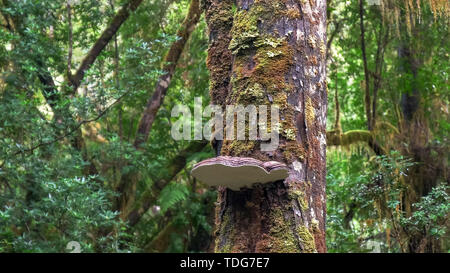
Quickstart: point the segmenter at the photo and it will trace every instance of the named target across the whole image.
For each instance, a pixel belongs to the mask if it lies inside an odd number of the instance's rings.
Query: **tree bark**
[[[229,93],[232,67],[232,54],[229,48],[231,40],[231,31],[233,23],[233,11],[234,0],[226,0],[222,1],[218,0],[209,0],[205,2],[205,18],[208,25],[209,37],[209,44],[207,60],[207,66],[210,73],[210,90],[211,104],[216,105],[221,105],[223,110],[225,109],[226,99]],[[216,140],[213,139],[211,144],[219,157],[222,144],[222,140]]]
[[[369,72],[367,59],[366,52],[365,35],[364,20],[364,5],[363,7],[364,0],[359,0],[359,8],[361,39],[361,45],[363,64],[364,68],[365,84],[365,96],[364,96],[366,116],[367,120],[367,126],[370,131],[373,129],[372,124],[371,101],[370,92],[370,72]]]
[[[234,191],[224,188],[219,188],[218,204],[216,211],[215,252],[326,252],[325,231],[326,203],[325,199],[326,149],[326,121],[327,99],[326,68],[326,1],[262,0],[258,1],[246,0],[238,0],[231,31],[231,40],[228,47],[232,53],[232,62],[231,79],[225,104],[260,105],[278,104],[280,111],[280,144],[274,152],[264,152],[259,149],[259,141],[224,141],[221,150],[221,155],[240,156],[248,156],[264,161],[274,160],[286,163],[289,167],[289,177],[283,181],[279,181],[239,191]],[[209,63],[217,63],[219,54],[209,51]],[[218,28],[219,18],[209,20],[210,31]],[[217,87],[212,83],[212,94],[226,85],[226,81]],[[223,10],[218,16],[228,15],[232,10]],[[215,35],[210,35],[210,39],[214,42]],[[228,63],[222,68],[226,71]]]

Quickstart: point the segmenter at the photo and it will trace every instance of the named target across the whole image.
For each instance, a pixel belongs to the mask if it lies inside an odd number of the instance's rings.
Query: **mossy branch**
[[[335,130],[331,131],[327,131],[327,145],[330,146],[347,146],[361,142],[369,143],[373,138],[373,136],[371,132],[367,130],[353,130],[340,134]]]
[[[386,154],[385,150],[376,141],[374,133],[370,131],[366,130],[351,130],[341,134],[339,130],[334,130],[330,131],[327,131],[327,146],[343,146],[347,147],[354,144],[359,143],[366,143],[377,155],[381,155]]]

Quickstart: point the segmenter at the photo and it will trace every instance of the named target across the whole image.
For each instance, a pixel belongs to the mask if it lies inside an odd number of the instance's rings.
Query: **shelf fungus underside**
[[[210,186],[223,186],[235,191],[237,191],[243,188],[250,188],[255,184],[261,184],[283,180],[288,177],[288,167],[283,163],[273,161],[263,162],[257,159],[241,157],[219,156],[219,157],[208,159],[198,163],[193,168],[191,173],[193,177]]]

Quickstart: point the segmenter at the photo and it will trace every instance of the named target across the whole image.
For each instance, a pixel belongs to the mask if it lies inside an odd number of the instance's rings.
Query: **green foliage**
[[[420,1],[420,7],[409,8],[401,1],[392,6],[393,1],[383,0],[384,6],[369,6],[365,3],[363,12],[369,83],[370,107],[376,106],[376,124],[373,131],[374,141],[386,151],[376,156],[368,143],[328,150],[327,158],[327,205],[328,214],[327,243],[329,252],[370,252],[375,243],[375,251],[392,252],[425,251],[448,251],[448,231],[445,223],[449,220],[445,197],[449,163],[448,126],[448,83],[448,13],[438,17],[433,13],[428,1]],[[332,1],[328,7],[329,18],[328,37],[332,37],[329,60],[329,101],[328,128],[334,131],[336,109],[335,98],[339,100],[342,134],[350,131],[368,129],[365,102],[365,77],[363,63],[360,22],[359,0],[349,3]],[[408,117],[408,111],[414,111],[413,116]],[[379,84],[375,92],[377,80]]]
[[[162,71],[164,57],[171,44],[178,39],[176,33],[184,18],[190,1],[145,1],[128,19],[86,72],[77,96],[71,96],[67,74],[74,72],[124,1],[73,1],[72,6],[73,45],[69,44],[69,23],[67,15],[67,1],[19,1],[1,2],[0,7],[0,197],[0,252],[65,252],[68,241],[79,241],[83,252],[121,252],[140,251],[158,230],[154,229],[140,229],[141,225],[161,229],[161,224],[177,216],[181,227],[193,230],[190,237],[209,227],[203,205],[195,204],[210,194],[193,194],[185,181],[188,177],[187,173],[179,175],[180,183],[167,183],[154,205],[163,208],[157,216],[150,211],[144,215],[142,223],[136,227],[130,227],[121,221],[115,203],[121,193],[117,188],[124,176],[138,174],[136,200],[153,194],[148,192],[154,182],[165,178],[169,174],[168,165],[186,143],[178,143],[170,139],[170,109],[177,103],[192,105],[194,96],[207,96],[208,74],[205,63],[207,40],[204,21],[199,25],[186,47],[163,107],[159,112],[147,147],[137,150],[133,145],[137,123]],[[212,155],[211,151],[191,155],[187,163]],[[67,70],[67,58],[70,45],[73,49],[71,72]],[[86,145],[80,148],[75,143],[79,140],[80,128]],[[52,92],[60,94],[59,98],[49,98]],[[49,80],[53,80],[54,89],[49,91]],[[192,211],[192,215],[186,215],[185,210]],[[182,244],[187,242],[183,237]]]
[[[394,210],[399,204],[401,200],[401,194],[406,190],[406,186],[402,182],[402,177],[406,176],[407,171],[413,164],[410,159],[406,159],[396,151],[391,151],[390,156],[377,156],[373,161],[365,165],[364,171],[368,179],[356,184],[354,188],[352,188],[354,197],[356,202],[361,203],[364,207],[368,202],[384,200],[388,208]]]
[[[216,198],[216,192],[208,191],[203,193],[195,193],[175,210],[174,211],[174,222],[177,227],[187,230],[187,233],[176,233],[172,234],[172,239],[165,252],[204,252],[209,246],[211,239],[213,213],[213,205]]]
[[[183,201],[187,199],[189,192],[188,188],[184,185],[175,183],[171,183],[163,189],[159,197],[158,203],[160,204],[161,212],[162,213],[164,214],[168,209],[172,208],[178,203]]]
[[[417,233],[421,233],[423,232],[437,238],[445,236],[447,229],[445,224],[450,211],[450,198],[448,194],[450,188],[448,185],[442,184],[432,189],[432,191],[427,195],[421,198],[420,202],[413,204],[416,209],[410,217],[402,217],[400,221],[401,225],[410,232]]]
[[[90,252],[99,251],[104,252],[119,251],[119,245],[124,236],[122,229],[125,225],[116,219],[117,213],[112,211],[110,200],[112,193],[102,189],[93,178],[81,178],[75,177],[52,181],[42,181],[42,185],[36,185],[35,190],[39,189],[39,193],[25,193],[28,195],[32,194],[42,196],[38,199],[32,197],[22,202],[11,196],[3,196],[0,200],[1,207],[0,214],[1,225],[0,230],[0,251],[5,252],[66,252],[66,246],[69,241],[75,241],[79,243],[83,252]],[[101,230],[113,230],[114,236],[102,234]],[[10,200],[18,200],[13,202]]]
[[[187,0],[146,0],[123,24],[86,72],[77,94],[73,94],[68,75],[74,73],[125,0],[94,0],[72,1],[72,22],[68,21],[67,0],[0,0],[0,252],[67,252],[67,242],[74,241],[80,242],[82,252],[137,252],[146,251],[185,252],[203,252],[210,249],[216,193],[190,177],[192,165],[215,154],[210,147],[187,154],[182,152],[190,143],[174,141],[170,136],[170,128],[176,118],[171,117],[171,109],[178,104],[186,105],[193,111],[195,97],[203,97],[203,106],[209,103],[209,77],[206,63],[209,35],[205,21],[201,20],[184,48],[163,103],[157,114],[148,142],[138,149],[133,144],[138,123],[161,75],[164,59],[171,44],[180,38],[176,36],[191,2]],[[391,125],[396,134],[375,130],[376,139],[389,154],[376,156],[365,145],[328,151],[327,199],[328,211],[327,243],[329,252],[368,252],[372,243],[379,244],[382,251],[396,252],[405,251],[405,241],[397,238],[402,234],[439,240],[443,250],[448,249],[448,162],[449,124],[448,60],[449,42],[447,18],[435,19],[429,7],[423,5],[420,23],[416,21],[414,35],[408,32],[403,22],[387,24],[378,7],[372,6],[364,11],[369,69],[372,73],[370,87],[374,87],[377,49],[385,31],[389,34],[381,65],[382,72],[377,102],[377,121]],[[360,38],[358,2],[329,1],[329,34],[339,25],[330,49],[328,73],[329,102],[328,129],[334,129],[335,91],[339,100],[343,133],[367,128],[364,104],[364,76]],[[421,146],[414,146],[403,131],[402,97],[412,94],[413,88],[419,90],[422,119],[415,121],[416,127],[422,127]],[[131,226],[121,220],[117,200],[123,193],[120,183],[130,176],[136,180],[135,209],[148,208],[137,223]],[[398,48],[408,44],[414,56],[415,71],[408,67],[408,59],[399,57]],[[426,190],[419,192],[412,181],[423,181],[424,176],[432,182]],[[236,25],[234,29],[244,29],[251,41],[254,29],[245,25]],[[70,70],[68,66],[69,48],[73,49]],[[72,24],[72,44],[69,43],[69,24]],[[174,166],[182,165],[182,169],[173,175]],[[170,236],[164,236],[166,227],[170,227]],[[400,6],[400,18],[407,11]],[[416,194],[414,202],[407,197]]]
[[[415,165],[409,159],[405,158],[394,151],[388,156],[378,156],[366,162],[364,154],[353,153],[349,155],[335,151],[328,155],[327,193],[328,199],[328,217],[327,242],[330,252],[365,252],[370,251],[368,241],[375,242],[380,245],[382,251],[391,252],[401,251],[400,244],[395,237],[395,232],[399,232],[400,225],[403,231],[412,236],[418,233],[422,233],[440,239],[448,232],[445,224],[450,210],[449,205],[448,186],[443,184],[433,188],[431,192],[412,206],[416,209],[409,217],[398,208],[402,206],[403,199],[408,189],[403,180],[407,175],[408,169]],[[386,230],[392,230],[393,235],[388,235]]]

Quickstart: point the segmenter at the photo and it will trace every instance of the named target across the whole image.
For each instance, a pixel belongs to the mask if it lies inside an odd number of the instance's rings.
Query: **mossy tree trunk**
[[[228,1],[208,0],[206,4],[206,17],[210,31],[210,44],[208,64],[211,74],[211,94],[213,102],[217,104],[267,105],[276,104],[280,109],[280,144],[274,152],[264,152],[260,150],[260,141],[225,141],[218,147],[222,155],[253,157],[265,161],[274,160],[287,163],[290,169],[289,176],[286,180],[258,186],[253,189],[238,191],[220,188],[216,211],[215,252],[325,252],[325,228],[326,206],[325,188],[326,156],[326,123],[327,91],[325,62],[326,58],[326,0],[262,0],[256,1],[248,0]],[[231,56],[230,60],[222,56]]]
[[[405,177],[405,183],[408,187],[402,203],[402,207],[409,218],[415,210],[414,204],[420,201],[421,198],[427,195],[434,187],[438,185],[440,177],[445,173],[447,169],[444,158],[447,153],[446,150],[430,144],[431,132],[428,122],[425,118],[421,91],[418,85],[418,72],[423,61],[412,43],[408,41],[402,41],[403,43],[398,50],[398,56],[401,62],[400,73],[408,75],[412,78],[411,85],[406,87],[401,99],[401,106],[403,118],[400,123],[401,141],[407,144],[401,147],[402,154],[410,158],[417,164],[408,169],[409,175]],[[413,253],[438,252],[443,251],[441,241],[430,235],[429,231],[413,232],[406,229],[400,234],[407,245],[406,251]]]

